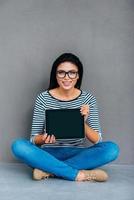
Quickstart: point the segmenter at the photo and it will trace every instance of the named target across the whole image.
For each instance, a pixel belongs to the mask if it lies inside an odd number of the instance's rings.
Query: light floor
[[[0,200],[92,200],[134,200],[134,165],[107,165],[101,168],[106,170],[109,175],[109,179],[106,183],[84,182],[76,182],[64,180],[62,179],[52,178],[45,180],[40,181],[36,181],[32,180],[32,172],[31,168],[30,168],[25,165],[21,163],[0,163]]]

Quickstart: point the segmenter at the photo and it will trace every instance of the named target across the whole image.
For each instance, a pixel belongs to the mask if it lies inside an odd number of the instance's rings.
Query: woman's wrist
[[[43,143],[43,139],[42,141],[43,134],[38,134],[40,135],[36,135],[34,138],[34,144],[38,145],[42,145]]]
[[[89,140],[93,143],[97,143],[99,141],[100,137],[99,133],[98,132],[94,130],[90,127],[89,127],[88,123],[87,125],[85,121],[84,125],[85,129],[85,134],[88,140]]]

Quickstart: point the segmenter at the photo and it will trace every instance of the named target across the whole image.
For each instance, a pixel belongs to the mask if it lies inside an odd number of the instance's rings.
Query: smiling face
[[[60,88],[64,89],[65,90],[69,90],[75,87],[76,84],[78,79],[79,79],[78,70],[77,66],[70,62],[65,62],[61,63],[57,68],[57,71],[56,76],[57,82]],[[66,73],[64,72],[68,72],[68,74]]]

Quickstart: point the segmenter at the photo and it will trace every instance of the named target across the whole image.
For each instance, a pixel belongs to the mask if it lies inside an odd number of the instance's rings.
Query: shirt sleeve
[[[35,136],[44,132],[45,116],[45,112],[44,103],[42,99],[42,96],[40,95],[38,95],[35,102],[34,110],[33,114],[32,125],[30,139],[31,142],[34,143],[34,138]]]
[[[89,116],[87,118],[86,123],[94,130],[98,132],[99,136],[100,136],[98,141],[96,143],[100,142],[101,140],[102,142],[102,136],[100,123],[99,118],[98,108],[96,99],[93,95],[92,98],[90,98],[87,104],[89,105]]]

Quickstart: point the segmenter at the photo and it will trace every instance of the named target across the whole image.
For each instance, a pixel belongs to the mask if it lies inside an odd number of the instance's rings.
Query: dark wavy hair
[[[78,79],[76,84],[75,87],[76,88],[80,89],[82,81],[83,73],[83,66],[81,62],[77,56],[71,53],[64,53],[58,57],[54,62],[52,66],[50,78],[50,82],[49,85],[48,90],[53,89],[59,86],[56,79],[56,74],[57,68],[61,63],[66,62],[70,62],[75,65],[76,65],[76,66],[78,69],[79,79]]]

